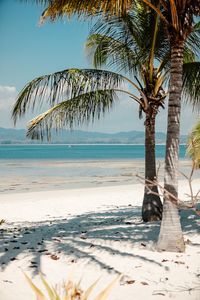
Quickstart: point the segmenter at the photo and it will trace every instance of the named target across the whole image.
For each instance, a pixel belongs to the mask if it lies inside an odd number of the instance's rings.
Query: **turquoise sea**
[[[139,173],[144,178],[144,145],[0,145],[0,194],[16,192],[24,192],[46,190],[92,187],[111,185],[130,184],[139,183],[135,175]],[[163,172],[165,149],[165,145],[156,145],[156,151],[157,161],[161,162],[160,175],[162,181],[164,172]],[[191,168],[191,162],[186,159],[185,154],[185,146],[181,144],[180,148],[181,166],[181,170],[188,173]]]
[[[140,159],[144,159],[144,145],[93,145],[0,145],[0,159],[17,159],[24,160],[22,159],[53,160],[93,160],[119,160]],[[165,145],[156,145],[156,154],[157,158],[164,158],[165,154]],[[185,145],[180,145],[180,158],[183,159],[185,158]]]

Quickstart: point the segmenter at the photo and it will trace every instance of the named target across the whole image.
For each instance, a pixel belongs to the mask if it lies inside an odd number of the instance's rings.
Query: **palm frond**
[[[139,68],[139,59],[137,53],[132,51],[127,44],[125,44],[118,40],[116,40],[111,37],[105,35],[97,34],[93,34],[88,37],[86,44],[86,48],[89,54],[93,60],[93,64],[95,68],[104,66],[105,65],[108,67],[114,67],[117,71],[132,72],[134,71],[137,72]]]
[[[189,137],[187,147],[187,154],[192,158],[193,162],[195,168],[200,168],[200,121],[197,122],[197,123],[192,130],[192,131]]]
[[[200,22],[197,22],[194,26],[192,31],[189,35],[186,41],[186,45],[188,49],[189,49],[193,52],[196,57],[198,57],[199,53],[200,45]]]
[[[109,13],[120,16],[126,13],[131,7],[134,1],[130,0],[92,0],[94,1],[86,0],[54,0],[49,2],[48,6],[44,12],[42,17],[44,22],[48,18],[55,20],[66,16],[70,17],[75,14],[80,17],[89,16],[93,16],[99,13]]]
[[[185,97],[186,101],[190,102],[194,109],[200,109],[200,62],[192,62],[190,63],[185,63],[183,66],[183,96]]]
[[[32,139],[43,139],[46,134],[48,141],[51,137],[51,131],[54,127],[54,129],[59,130],[63,128],[67,128],[71,129],[75,126],[79,126],[83,124],[87,124],[94,121],[96,119],[98,119],[108,111],[110,110],[114,103],[117,98],[117,96],[114,90],[99,90],[80,95],[69,100],[61,102],[35,118],[29,122],[27,136]]]
[[[130,72],[128,73],[138,72],[143,64],[148,64],[152,46],[152,42],[154,39],[154,59],[162,62],[165,56],[166,58],[166,53],[169,53],[169,42],[163,24],[158,20],[155,12],[146,8],[148,7],[141,2],[138,6],[137,10],[133,10],[126,14],[120,17],[110,16],[111,15],[98,19],[96,23],[93,27],[88,42],[87,46],[92,47],[96,50],[96,54],[93,50],[94,60],[97,65],[103,64],[114,67],[119,71]],[[156,38],[153,30],[152,29],[152,25],[157,18],[158,24]],[[96,48],[94,47],[96,42]]]
[[[17,98],[12,112],[12,116],[15,123],[18,118],[24,115],[27,110],[31,108],[33,110],[35,107],[36,103],[40,106],[44,103],[48,103],[52,106],[56,103],[58,103],[64,99],[72,99],[78,96],[92,91],[101,90],[107,90],[116,88],[120,86],[124,78],[119,74],[112,72],[100,70],[86,69],[82,70],[78,69],[68,69],[48,75],[42,76],[35,79],[28,83],[20,93]]]
[[[161,75],[163,74],[159,74],[157,77],[157,81],[156,79],[154,90],[154,93],[156,96],[159,90],[160,89],[161,89],[164,84],[164,83],[167,78],[168,77],[163,75],[165,74]]]
[[[162,20],[163,21],[167,24],[168,24],[168,21],[167,20],[160,9],[157,8],[152,2],[153,1],[143,0],[144,2],[145,3],[157,13]]]
[[[153,28],[153,33],[152,44],[149,57],[149,63],[148,61],[149,67],[149,77],[151,83],[153,79],[154,67],[154,60],[155,46],[157,37],[158,27],[158,17],[159,19],[158,15],[156,15],[153,27],[154,29]]]
[[[188,44],[185,44],[183,56],[183,62],[186,63],[194,62],[195,60],[195,54],[193,50],[192,52],[192,49],[188,47]]]
[[[26,3],[31,3],[44,6],[48,6],[50,4],[51,0],[18,0],[18,1]]]
[[[171,13],[172,23],[173,26],[177,31],[179,26],[179,21],[178,14],[176,6],[176,1],[174,0],[169,0]]]
[[[138,37],[138,27],[139,27],[136,21],[134,23],[134,18],[136,18],[135,13],[131,12],[123,17],[119,17],[113,16],[108,15],[102,18],[102,17],[98,19],[97,20],[93,27],[92,26],[91,34],[100,34],[100,35],[109,37],[114,40],[117,41],[122,44],[126,44],[127,47],[132,50],[132,51],[137,49],[139,44],[139,47],[142,47],[142,42]],[[137,38],[137,42],[135,41]]]

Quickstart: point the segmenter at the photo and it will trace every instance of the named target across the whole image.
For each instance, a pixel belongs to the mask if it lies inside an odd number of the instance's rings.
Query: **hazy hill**
[[[144,132],[140,131],[135,131],[112,133],[107,133],[93,132],[77,130],[71,132],[66,130],[57,134],[55,131],[52,134],[52,139],[51,143],[65,143],[72,144],[81,143],[85,144],[90,143],[124,143],[144,144]],[[33,141],[26,138],[26,129],[9,129],[0,127],[0,144],[22,144],[41,143],[41,141]],[[165,133],[157,132],[156,135],[156,143],[165,143],[166,136]],[[187,136],[181,136],[181,143],[185,143],[187,139]],[[43,142],[46,143],[46,140]]]

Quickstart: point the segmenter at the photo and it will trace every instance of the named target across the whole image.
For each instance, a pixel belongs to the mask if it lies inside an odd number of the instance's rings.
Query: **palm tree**
[[[185,42],[189,34],[194,30],[197,20],[193,16],[200,16],[200,0],[160,0],[160,8],[156,7],[154,1],[145,0],[141,0],[154,10],[155,10],[165,24],[169,39],[171,55],[170,56],[170,72],[169,95],[168,123],[165,162],[165,188],[175,196],[177,196],[178,190],[178,179],[176,171],[178,167],[180,124],[180,118],[181,98],[183,82],[182,78],[183,72],[183,51]],[[43,16],[44,18],[49,17],[55,18],[76,13],[83,16],[100,12],[106,13],[109,11],[114,14],[119,15],[125,14],[136,1],[124,0],[105,0],[97,1],[64,0],[61,2],[58,0],[50,1],[46,0],[36,0],[37,3],[45,4],[48,6]],[[178,212],[178,207],[172,201],[171,197],[165,197],[164,204],[163,216],[160,233],[157,246],[158,250],[175,251],[181,252],[185,249]],[[60,3],[62,3],[58,11],[52,6]]]
[[[49,127],[47,131],[48,135],[53,122],[55,127],[68,125],[72,128],[75,122],[81,123],[89,121],[90,116],[94,117],[98,108],[96,102],[102,101],[102,110],[109,104],[105,101],[103,102],[104,95],[109,97],[110,107],[113,102],[114,92],[121,92],[128,95],[139,104],[139,113],[141,118],[143,111],[146,115],[145,126],[146,130],[145,147],[146,158],[145,165],[145,177],[149,180],[154,180],[156,176],[155,149],[155,119],[160,107],[164,107],[164,102],[166,95],[162,86],[167,77],[163,75],[164,71],[167,72],[168,68],[169,47],[164,32],[163,26],[158,26],[160,22],[154,11],[147,11],[144,6],[138,5],[137,10],[123,17],[106,16],[103,21],[99,20],[94,27],[94,31],[109,32],[114,28],[113,33],[109,35],[102,35],[96,32],[90,36],[87,41],[87,48],[90,49],[97,46],[96,50],[94,54],[95,68],[110,57],[117,69],[121,68],[121,71],[128,71],[134,80],[116,73],[102,72],[98,70],[67,70],[35,79],[29,84],[25,88],[21,93],[18,98],[13,111],[13,116],[15,120],[25,112],[29,105],[35,106],[36,97],[43,98],[49,87],[51,91],[50,99],[50,104],[54,104],[55,98],[57,102],[65,89],[65,97],[69,100],[65,103],[60,103],[32,121],[29,127],[28,135],[32,138],[43,138],[44,133],[40,126]],[[162,203],[159,196],[154,194],[149,194],[149,190],[145,187],[143,204],[142,209],[142,217],[145,222],[156,220],[160,220],[162,215]],[[121,89],[114,79],[122,79],[137,90],[139,97],[129,90]],[[157,194],[158,192],[157,186],[147,187]],[[155,69],[153,65],[155,60],[160,61],[160,65]],[[105,75],[110,76],[111,82],[106,85]],[[81,88],[75,85],[80,82],[81,76],[84,83],[81,83]],[[187,49],[187,54],[193,56],[191,50]],[[152,35],[152,29],[149,25],[154,23],[154,29]],[[92,111],[90,106],[89,102],[95,106]],[[107,89],[107,94],[103,93],[103,89]],[[59,119],[64,118],[64,123]],[[103,87],[101,83],[102,79],[104,83]],[[69,85],[73,82],[73,88]],[[84,117],[83,112],[88,118]],[[149,39],[145,38],[149,35]],[[93,73],[94,78],[91,77]]]
[[[180,120],[181,98],[183,82],[183,55],[185,43],[189,35],[195,29],[195,22],[194,15],[200,15],[200,1],[196,0],[192,1],[188,0],[183,1],[177,0],[172,0],[170,1],[161,1],[163,11],[159,10],[159,14],[162,18],[166,25],[169,37],[171,53],[170,62],[169,102],[168,107],[168,121],[166,147],[165,164],[165,174],[164,183],[165,189],[177,197],[178,195],[178,176],[177,176],[179,152]],[[170,196],[166,195],[164,199],[163,210],[163,217],[157,246],[158,250],[182,252],[185,248],[179,217],[177,204],[173,202]]]
[[[165,35],[163,26],[159,26],[160,21],[156,14],[152,11],[147,11],[145,6],[137,5],[137,10],[131,11],[127,14],[123,16],[113,17],[109,15],[104,18],[99,20],[95,25],[90,36],[87,41],[86,47],[90,50],[93,58],[93,63],[96,68],[103,65],[114,68],[119,72],[129,73],[129,81],[134,82],[134,86],[139,94],[139,97],[135,95],[134,99],[139,103],[139,117],[141,118],[143,112],[145,115],[145,172],[146,185],[144,191],[144,195],[142,209],[142,219],[146,222],[160,220],[162,216],[162,203],[158,194],[157,186],[150,186],[147,180],[154,180],[156,176],[155,143],[155,120],[160,107],[164,108],[164,102],[166,94],[162,86],[167,78],[163,75],[164,70],[167,72],[169,49]],[[157,68],[154,67],[155,59],[161,63]],[[152,190],[154,193],[150,194],[148,190]],[[148,25],[153,24],[153,27]]]

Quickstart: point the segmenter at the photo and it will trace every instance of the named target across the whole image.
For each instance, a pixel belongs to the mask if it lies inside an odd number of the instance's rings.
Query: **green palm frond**
[[[64,99],[72,99],[80,95],[90,92],[98,90],[108,90],[116,88],[119,88],[123,80],[122,76],[113,72],[99,70],[87,69],[83,70],[77,69],[69,69],[58,72],[52,74],[39,77],[33,80],[25,86],[18,96],[12,112],[12,116],[15,123],[18,118],[24,115],[28,108],[35,109],[36,102],[40,107],[44,103],[48,103],[52,106],[56,103],[58,103]]]
[[[134,14],[130,12],[131,13],[127,15],[119,18],[120,17],[112,16],[108,15],[97,19],[96,23],[94,25],[91,30],[91,34],[99,34],[105,36],[107,36],[121,43],[126,44],[129,49],[134,50],[138,49],[138,45],[139,43],[141,48],[142,46],[142,41],[139,39],[138,34],[138,30],[139,30],[136,25],[136,22],[133,21],[133,18]],[[138,38],[137,43],[133,40],[136,39]]]
[[[193,162],[195,168],[200,168],[200,121],[198,121],[198,122],[192,130],[192,131],[189,137],[187,147],[187,154],[192,158]]]
[[[64,101],[54,106],[45,112],[41,114],[29,122],[28,127],[28,131],[27,136],[32,139],[43,139],[46,134],[48,141],[51,137],[51,130],[54,129],[59,130],[63,128],[68,128],[72,129],[73,127],[92,122],[96,119],[98,119],[111,109],[114,103],[117,99],[117,96],[114,90],[100,90],[91,92],[80,95],[70,100]]]
[[[200,22],[199,22],[195,24],[192,31],[189,35],[186,41],[186,45],[188,49],[190,49],[195,55],[196,56],[198,57],[199,53],[200,45]]]
[[[162,69],[158,70],[161,71],[169,61],[169,44],[163,24],[160,21],[157,17],[154,11],[147,9],[147,6],[138,1],[137,10],[133,10],[126,14],[120,17],[112,16],[109,15],[99,19],[93,27],[90,35],[87,41],[87,49],[91,50],[90,55],[92,56],[95,67],[105,65],[108,67],[113,67],[118,71],[128,73],[131,75],[135,74],[140,76],[144,65],[148,68],[150,57],[155,61],[156,60],[162,62]],[[155,35],[151,25],[155,23],[156,29],[156,35]],[[154,45],[154,50],[152,53],[152,42]]]
[[[134,70],[136,73],[139,66],[139,58],[136,51],[134,52],[130,49],[128,45],[123,43],[108,36],[99,34],[93,34],[88,37],[86,44],[86,48],[88,52],[93,59],[93,63],[94,67],[102,67],[104,64],[108,67],[114,67],[117,71],[121,71],[130,72],[130,70]]]
[[[184,63],[193,62],[195,61],[195,54],[193,50],[192,52],[192,49],[187,46],[187,43],[184,48],[183,59],[183,61]]]
[[[183,96],[185,97],[186,101],[190,102],[194,108],[199,109],[200,109],[200,62],[192,62],[190,63],[185,63],[183,66]]]

